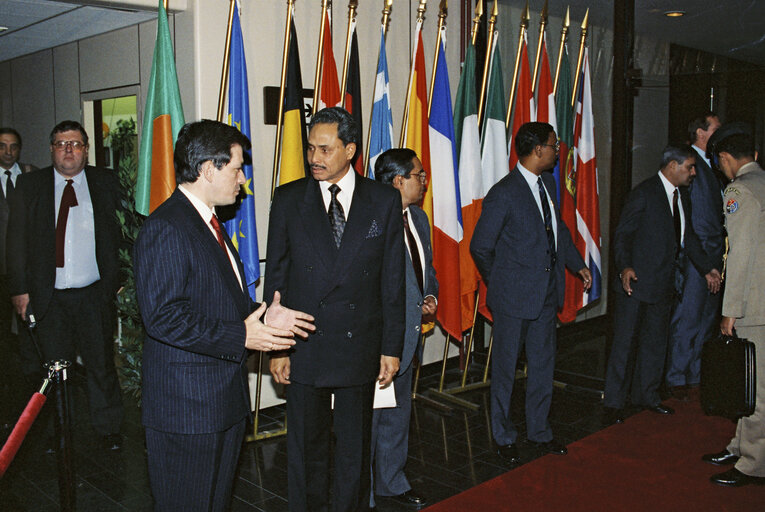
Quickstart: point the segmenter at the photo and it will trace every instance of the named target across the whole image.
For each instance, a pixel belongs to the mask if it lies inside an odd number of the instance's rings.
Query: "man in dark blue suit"
[[[404,222],[404,240],[407,250],[405,274],[406,308],[404,346],[399,371],[394,380],[396,407],[375,409],[373,415],[371,459],[372,463],[373,485],[370,506],[375,507],[374,495],[407,506],[419,508],[427,506],[427,499],[413,490],[404,472],[408,451],[409,426],[411,413],[413,360],[419,344],[423,317],[432,318],[437,309],[438,283],[433,265],[429,223],[426,213],[417,205],[422,199],[426,186],[426,174],[415,152],[406,148],[394,148],[383,153],[375,162],[375,173],[376,179],[397,189],[401,194]]]
[[[718,292],[722,277],[703,250],[693,228],[689,199],[682,187],[687,187],[695,175],[695,153],[688,145],[682,146],[668,146],[664,149],[660,171],[634,188],[627,197],[612,243],[615,267],[618,273],[611,291],[617,295],[615,301],[613,342],[606,372],[604,423],[621,423],[624,419],[623,409],[629,395],[631,404],[661,414],[672,414],[674,410],[662,404],[658,391],[662,378],[667,351],[671,313],[682,286],[682,264],[688,257],[708,284],[709,291]]]
[[[493,186],[483,201],[483,209],[472,238],[470,248],[476,265],[488,287],[487,302],[494,318],[494,350],[492,354],[491,407],[492,432],[500,457],[513,464],[520,460],[516,442],[518,433],[510,414],[510,404],[519,350],[525,344],[528,367],[526,402],[527,437],[531,444],[548,453],[567,454],[567,447],[554,440],[548,419],[552,396],[554,363],[556,347],[555,316],[564,301],[565,281],[564,266],[583,277],[585,291],[591,286],[591,274],[573,244],[569,230],[561,219],[556,199],[554,178],[546,171],[553,167],[558,155],[559,144],[552,125],[532,121],[521,126],[514,140],[519,162],[515,169]]]
[[[270,211],[265,285],[266,297],[279,290],[286,305],[314,315],[316,330],[306,341],[300,340],[289,352],[272,358],[270,369],[275,381],[287,385],[288,508],[295,512],[329,509],[330,442],[333,431],[336,438],[332,511],[359,511],[369,508],[372,401],[375,380],[387,386],[398,372],[404,337],[405,306],[404,283],[405,256],[401,198],[395,189],[357,175],[351,167],[360,132],[352,116],[340,107],[322,109],[313,116],[309,130],[307,155],[312,175],[277,188]]]
[[[685,277],[681,298],[673,314],[670,329],[669,354],[666,381],[674,397],[683,400],[688,400],[688,389],[697,387],[700,381],[700,356],[703,343],[711,337],[719,322],[721,293],[710,293],[705,278],[687,259],[682,270]],[[719,118],[712,112],[707,112],[689,122],[689,137],[696,155],[696,175],[688,189],[690,199],[692,224],[705,252],[721,267],[725,243],[721,181],[713,171],[706,156],[708,140],[720,126]]]
[[[294,344],[292,335],[307,335],[312,317],[282,307],[277,293],[267,313],[265,303],[256,308],[248,295],[242,265],[237,252],[215,214],[215,207],[234,203],[245,178],[242,170],[244,151],[250,147],[249,140],[235,128],[212,120],[186,124],[179,132],[174,154],[177,187],[172,195],[148,217],[139,234],[133,252],[137,297],[147,335],[143,346],[142,420],[145,427],[149,477],[157,511],[227,511],[244,430],[251,413],[246,363],[249,350],[282,350]],[[265,311],[267,327],[260,319]]]

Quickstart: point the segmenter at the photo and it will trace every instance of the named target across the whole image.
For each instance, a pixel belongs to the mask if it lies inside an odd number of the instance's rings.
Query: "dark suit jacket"
[[[12,199],[8,227],[6,257],[10,295],[29,293],[32,309],[40,320],[47,310],[55,285],[55,234],[54,171],[51,166],[43,169],[19,175]],[[122,236],[115,212],[122,208],[119,183],[115,173],[88,166],[85,171],[93,208],[96,252],[96,257],[105,301],[113,303],[120,283],[120,268],[118,252],[122,244]]]
[[[2,187],[0,187],[0,275],[6,275],[6,243],[7,231],[10,209],[6,194],[2,193]],[[37,168],[29,164],[18,163],[22,173],[27,173],[37,169]],[[2,173],[4,170],[0,168],[0,180],[4,180],[7,178]]]
[[[697,155],[696,162],[696,176],[688,188],[691,205],[691,209],[694,230],[698,237],[704,250],[709,256],[713,262],[717,261],[717,268],[721,271],[722,259],[725,248],[725,235],[723,215],[722,189],[720,182],[712,170],[701,157]]]
[[[247,377],[244,320],[253,308],[245,287],[241,288],[226,255],[212,233],[188,199],[177,188],[169,199],[156,209],[143,224],[133,251],[137,298],[147,335],[143,346],[142,417],[144,426],[165,432],[189,434],[209,433],[226,430],[250,414],[249,391]],[[244,275],[242,264],[236,255],[240,275]],[[229,239],[225,237],[230,249],[237,254]]]
[[[523,319],[534,319],[538,317],[543,307],[550,279],[555,279],[558,296],[558,308],[563,307],[565,284],[564,266],[575,272],[585,268],[585,264],[574,245],[569,231],[561,217],[554,193],[549,194],[554,203],[557,222],[557,258],[554,268],[550,268],[550,256],[544,222],[532,192],[517,166],[513,171],[494,185],[483,200],[482,212],[475,229],[470,246],[470,250],[477,267],[488,287],[487,304],[492,310]],[[555,191],[555,178],[548,172],[543,172],[542,179],[548,192]]]
[[[436,273],[432,263],[432,250],[430,240],[430,226],[426,213],[420,208],[414,205],[410,205],[409,210],[411,217],[411,223],[416,230],[422,244],[425,262],[423,287],[424,293],[420,291],[409,251],[406,251],[405,289],[406,301],[405,326],[404,344],[399,373],[403,374],[411,364],[414,355],[419,345],[422,319],[422,305],[425,296],[431,295],[437,298],[439,286],[436,277]]]
[[[311,178],[300,179],[277,188],[270,211],[264,297],[272,298],[275,290],[280,291],[285,306],[314,315],[316,331],[305,340],[298,340],[290,355],[290,380],[303,384],[324,387],[354,386],[371,383],[378,374],[381,354],[400,357],[402,352],[404,325],[404,283],[405,255],[401,200],[398,190],[356,175],[355,189],[340,248],[336,248],[318,182]]]
[[[637,280],[632,283],[632,297],[643,302],[652,303],[671,297],[675,290],[676,252],[676,241],[672,214],[665,190],[657,173],[636,186],[628,195],[617,226],[612,244],[616,270],[615,275],[614,290],[624,293],[618,274],[630,267],[635,270]],[[684,251],[703,276],[715,266],[703,251],[694,230],[691,214],[689,198],[686,191],[681,190],[681,199],[685,216]]]

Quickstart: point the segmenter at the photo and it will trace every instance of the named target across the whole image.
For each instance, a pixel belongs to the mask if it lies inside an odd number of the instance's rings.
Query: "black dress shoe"
[[[506,462],[514,464],[520,462],[520,457],[516,442],[511,444],[503,446],[498,446],[497,452],[500,457]]]
[[[702,456],[702,461],[710,463],[716,465],[722,465],[735,464],[740,457],[731,453],[726,449],[725,449],[720,452],[712,454],[706,454]]]
[[[619,424],[624,423],[625,417],[623,409],[619,408],[604,407],[603,418],[602,423],[607,426],[615,424]]]
[[[389,496],[385,497],[386,499],[405,506],[417,509],[424,507],[429,503],[425,497],[414,494],[412,490],[410,490],[402,494],[395,496]]]
[[[530,444],[536,449],[550,454],[565,455],[568,453],[566,446],[565,446],[553,439],[547,442],[541,442],[529,441]]]
[[[123,441],[121,434],[109,434],[103,437],[103,445],[106,450],[113,451],[119,451],[122,449]]]
[[[646,410],[659,414],[665,415],[669,415],[674,414],[675,410],[670,407],[666,406],[662,404],[658,404],[653,406],[646,406],[645,409]]]
[[[765,477],[755,477],[744,474],[735,468],[731,468],[730,470],[710,477],[710,481],[717,484],[726,486],[739,487],[752,484],[759,485],[765,485]]]

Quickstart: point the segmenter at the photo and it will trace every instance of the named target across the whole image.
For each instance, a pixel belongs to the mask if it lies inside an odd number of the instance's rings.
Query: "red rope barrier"
[[[46,396],[37,391],[31,398],[20,417],[7,441],[0,452],[0,478],[2,478],[19,449],[25,437],[38,415],[42,407],[46,400]]]

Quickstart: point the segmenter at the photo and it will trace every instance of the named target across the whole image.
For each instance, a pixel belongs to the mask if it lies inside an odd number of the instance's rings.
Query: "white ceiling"
[[[634,0],[636,8],[636,32],[672,42],[726,56],[765,65],[765,0]],[[6,26],[9,30],[0,33],[0,62],[6,60],[145,21],[156,17],[157,0],[0,0],[0,26]],[[567,5],[571,7],[573,17],[581,18],[586,8],[590,7],[590,20],[598,26],[612,26],[614,0],[549,0],[550,15],[563,17]],[[545,0],[529,0],[533,20],[537,19]],[[671,9],[686,10],[686,16],[679,18],[667,18],[662,13]],[[527,0],[500,0],[501,4],[523,7]],[[170,6],[179,5],[185,8],[185,0],[173,0]],[[336,5],[344,4],[344,0],[337,0]]]
[[[0,62],[17,57],[135,24],[156,18],[156,4],[153,12],[144,10],[107,7],[46,0],[0,0],[0,25],[9,29],[0,33]]]

